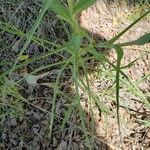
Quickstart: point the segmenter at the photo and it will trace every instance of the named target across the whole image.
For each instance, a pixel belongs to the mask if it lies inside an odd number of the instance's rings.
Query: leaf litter
[[[8,112],[12,110],[9,108],[6,116],[2,122],[0,134],[0,148],[3,149],[46,149],[67,150],[68,148],[73,149],[87,149],[85,139],[83,132],[79,127],[81,121],[79,117],[78,110],[75,109],[72,113],[68,122],[63,130],[60,128],[64,116],[64,112],[68,109],[67,105],[70,105],[70,100],[65,97],[66,95],[74,97],[73,89],[70,85],[70,72],[67,70],[62,77],[62,82],[68,81],[68,84],[62,85],[62,91],[65,95],[58,95],[56,102],[56,113],[52,136],[50,140],[48,136],[49,128],[50,112],[52,105],[53,88],[47,86],[47,84],[51,84],[55,81],[56,75],[60,69],[56,67],[55,69],[38,75],[33,75],[29,73],[26,79],[26,83],[21,84],[26,88],[28,88],[33,92],[24,94],[27,99],[23,106],[24,112],[17,117]],[[107,106],[111,111],[113,115],[106,116],[99,110],[97,106],[94,106],[95,132],[97,138],[91,139],[93,147],[98,150],[100,149],[104,150],[109,149],[119,149],[120,146],[116,120],[115,115],[116,106],[114,96],[113,90],[114,84],[110,77],[106,80],[103,78],[99,79],[96,74],[95,78],[91,75],[90,80],[91,87],[97,95]],[[123,134],[123,149],[136,149],[147,148],[150,146],[149,135],[149,128],[147,128],[138,122],[137,119],[149,119],[149,111],[145,109],[144,105],[141,101],[138,96],[127,92],[129,90],[127,84],[122,90],[120,95],[122,99],[120,103],[121,107],[120,113],[123,121],[121,130]],[[33,2],[28,0],[22,5],[19,3],[9,3],[3,0],[2,4],[4,7],[2,11],[3,15],[1,16],[5,21],[9,21],[17,26],[26,32],[32,24],[33,19],[38,11],[41,2],[37,1]],[[82,26],[91,32],[101,33],[104,38],[108,39],[119,30],[117,27],[111,32],[112,26],[110,23],[111,18],[106,18],[111,15],[109,14],[100,21],[103,25],[103,29],[99,31],[97,27],[99,23],[98,15],[95,11],[100,11],[100,5],[96,5],[87,10],[82,13],[83,20],[79,21],[87,26]],[[52,40],[60,41],[61,38],[67,39],[67,35],[65,34],[64,29],[60,24],[55,15],[50,13],[45,16],[44,22],[39,29],[41,35]],[[143,61],[139,61],[128,73],[134,81],[142,76],[149,71],[148,61],[149,55],[144,57]],[[59,61],[60,57],[52,56],[45,60],[41,60],[35,63],[28,65],[29,70],[40,67],[39,66]],[[47,50],[38,46],[33,46],[32,43],[26,53],[31,57],[47,52]],[[9,58],[14,59],[17,52],[18,45],[20,40],[16,40],[15,45],[11,48],[11,57],[8,51],[5,52],[0,55],[2,59],[10,60]],[[16,37],[9,34],[1,32],[3,42],[5,47],[13,42]],[[81,88],[80,92],[83,109],[89,113],[89,105],[85,93]],[[140,53],[126,51],[125,56],[124,65],[133,59],[136,59],[131,56],[138,56]],[[140,83],[141,92],[145,92],[149,91],[149,78]],[[111,51],[110,54],[110,58],[114,63],[116,59],[115,54]],[[94,15],[94,21],[92,21],[88,18],[90,14]],[[3,66],[3,70],[7,70],[9,68],[9,64]],[[124,37],[125,39],[129,39],[136,34],[131,33],[131,37]],[[29,14],[31,10],[34,14]],[[14,17],[10,17],[12,13]],[[40,84],[37,80],[41,80]],[[45,86],[41,84],[45,82]],[[117,21],[114,25],[117,26]],[[20,7],[24,9],[21,11]],[[109,30],[105,32],[106,28]],[[137,49],[141,49],[139,46]],[[13,77],[16,77],[15,73]],[[17,81],[20,78],[16,78]],[[140,28],[135,30],[140,30]]]

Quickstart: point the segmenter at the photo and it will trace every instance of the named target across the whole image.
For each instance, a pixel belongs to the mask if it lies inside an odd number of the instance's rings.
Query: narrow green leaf
[[[105,55],[101,53],[98,53],[95,48],[90,48],[92,49],[87,52],[91,53],[98,61],[103,62],[103,65],[105,61],[106,62],[112,66],[116,71],[117,69],[117,68]],[[128,77],[123,71],[119,70],[122,75],[130,82]]]
[[[118,123],[119,133],[121,137],[120,123],[119,110],[119,104],[120,98],[119,100],[120,86],[120,72],[121,60],[123,57],[123,50],[120,46],[116,46],[115,49],[117,53],[117,59],[116,74],[116,95],[117,109],[117,117]]]
[[[63,120],[61,127],[61,129],[64,129],[65,125],[69,119],[74,108],[75,107],[71,105],[68,109],[67,111],[66,109]]]
[[[75,1],[73,0],[67,0],[68,5],[70,13],[71,14],[73,14],[73,7],[75,3]]]
[[[110,115],[112,113],[108,107],[101,101],[98,99],[96,98],[94,99],[98,107],[102,112],[108,114],[106,115]]]
[[[117,53],[117,59],[118,63],[120,63],[122,58],[123,58],[123,49],[121,47],[117,46],[116,45],[115,49]]]
[[[63,72],[66,68],[70,62],[71,60],[71,58],[67,60],[67,61],[60,70],[57,76],[56,81],[54,86],[54,90],[52,102],[51,116],[50,120],[49,131],[50,129],[49,133],[49,137],[51,140],[53,126],[54,124],[54,116],[55,112],[56,100],[58,92],[59,86],[59,81],[61,76]]]
[[[106,62],[105,57],[105,56],[101,54],[103,53],[97,52],[97,51],[94,47],[92,47],[88,49],[88,52],[92,54],[97,60],[97,57],[99,61],[103,67],[104,68],[106,69],[105,64],[107,61]],[[103,58],[103,56],[104,56],[104,57]],[[106,59],[107,59],[107,58],[106,57]]]
[[[96,0],[79,0],[74,7],[74,14],[79,13],[84,10],[88,8],[90,6],[96,2]]]
[[[124,34],[137,23],[147,15],[150,13],[150,10],[149,10],[146,12],[138,18],[131,24],[125,29],[116,36],[109,41],[109,43],[114,43],[116,41]]]
[[[34,24],[30,30],[26,35],[26,40],[21,50],[20,49],[20,53],[19,53],[17,58],[14,63],[12,68],[9,73],[9,75],[14,71],[16,66],[22,55],[32,40],[32,36],[33,36],[40,23],[48,8],[51,4],[52,0],[44,0],[42,9],[37,17],[37,18]]]
[[[136,43],[134,44],[139,45],[143,45],[150,42],[150,33],[148,33],[142,36],[134,42]]]
[[[130,42],[121,43],[117,44],[112,45],[114,46],[117,45],[122,47],[125,46],[138,45],[143,45],[149,43],[150,43],[150,33],[148,33],[142,36],[138,39]]]
[[[12,24],[7,22],[8,23],[6,23],[2,21],[0,21],[0,29],[1,29],[6,32],[16,35],[20,37],[24,37],[26,34],[22,31],[17,28],[17,27]],[[51,42],[48,40],[34,36],[33,35],[31,40],[36,43],[42,46],[44,46],[43,43],[45,43],[59,47],[60,45],[53,42]]]
[[[117,35],[108,41],[102,43],[102,42],[99,43],[95,46],[98,47],[111,47],[113,43],[114,43],[123,35],[137,23],[141,20],[147,15],[150,13],[150,10],[149,10],[146,12],[138,18],[131,24],[121,32]],[[133,42],[128,42],[121,45],[121,44],[118,45],[125,46],[136,44]]]
[[[73,50],[77,50],[78,51],[80,49],[82,41],[82,37],[79,35],[77,35],[73,34],[72,37],[71,41],[71,45],[73,48]]]
[[[72,23],[72,19],[70,15],[69,10],[58,0],[53,0],[51,6],[50,4],[50,9],[54,12],[61,18],[68,22],[68,23]]]

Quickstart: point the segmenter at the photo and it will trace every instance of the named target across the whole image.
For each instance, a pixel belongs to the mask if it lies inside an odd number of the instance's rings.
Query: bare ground
[[[107,120],[103,114],[101,117],[96,115],[95,119],[97,124],[96,128],[97,134],[106,138],[109,144],[117,146],[119,150],[119,147],[126,150],[137,149],[149,149],[150,145],[150,139],[149,135],[150,133],[149,128],[145,128],[143,125],[138,123],[136,119],[141,119],[145,118],[149,119],[150,114],[149,110],[145,108],[141,101],[140,97],[134,93],[128,93],[128,86],[123,83],[121,91],[120,96],[122,100],[121,104],[120,115],[123,120],[121,124],[122,140],[122,147],[121,145],[117,130],[117,126],[116,117],[109,115]],[[102,1],[98,1],[95,5],[84,11],[82,13],[80,17],[80,23],[83,28],[92,33],[107,40],[112,38],[132,23],[132,20],[129,20],[129,17],[134,11],[133,7],[129,6],[128,7],[124,4],[118,6],[115,4],[108,5],[108,4]],[[136,59],[139,58],[130,68],[123,70],[134,83],[139,80],[147,74],[149,74],[150,68],[150,52],[150,44],[148,44],[143,47],[133,46],[124,48],[124,56],[122,61],[122,65],[124,66]],[[96,91],[101,99],[103,99],[105,104],[115,113],[116,109],[113,101],[111,100],[114,94],[112,92],[112,97],[108,94],[109,90],[108,87],[112,88],[113,86],[107,84],[112,81],[109,78],[105,81],[97,79],[96,80],[91,78],[91,83],[93,91]],[[150,19],[146,18],[148,19],[144,19],[138,23],[124,35],[121,38],[118,42],[125,42],[134,40],[138,38],[144,34],[150,32]],[[140,83],[141,84],[135,85],[144,93],[149,95],[150,87],[150,79],[149,77]],[[107,57],[115,64],[116,58],[116,53],[114,50],[110,50]],[[100,94],[103,90],[106,91],[104,95]],[[128,105],[128,109],[126,109],[126,104]],[[104,84],[106,86],[100,86]]]
[[[72,100],[74,95],[73,87],[69,85],[73,85],[70,79],[70,71],[66,70],[61,80],[64,84],[62,84],[61,91],[66,95],[58,95],[56,102],[56,113],[53,130],[51,139],[49,136],[49,125],[50,115],[49,110],[51,110],[52,105],[53,87],[43,86],[36,87],[31,93],[29,90],[26,83],[20,83],[27,90],[24,90],[24,96],[26,99],[22,105],[24,109],[18,114],[16,116],[9,113],[13,111],[11,107],[4,108],[8,111],[7,112],[6,116],[2,118],[1,122],[0,139],[0,149],[25,149],[29,150],[36,149],[36,150],[45,149],[67,150],[88,149],[83,132],[80,127],[81,126],[81,122],[78,111],[75,107],[70,118],[63,130],[60,127],[64,116],[64,112],[68,109],[68,105],[72,104]],[[143,148],[148,150],[150,146],[150,129],[135,119],[149,119],[150,111],[146,109],[141,99],[136,93],[130,93],[127,85],[124,82],[121,91],[121,103],[120,114],[121,118],[122,146],[120,143],[120,137],[118,133],[118,127],[115,114],[116,114],[115,92],[114,82],[110,75],[107,80],[102,73],[99,77],[96,72],[96,75],[89,73],[91,88],[99,98],[99,99],[109,107],[111,111],[111,115],[105,115],[94,105],[94,119],[95,125],[94,135],[90,139],[93,149],[99,150],[114,149],[134,150],[135,149],[139,150]],[[106,5],[99,2],[98,3],[82,13],[80,22],[82,27],[86,29],[87,31],[95,33],[108,40],[131,23],[131,21],[127,22],[124,16],[118,24],[117,21],[116,14],[108,9]],[[14,24],[24,32],[28,31],[34,19],[35,15],[31,15],[29,10],[34,10],[35,14],[39,10],[40,2],[33,3],[29,1],[25,1],[23,5],[15,4],[12,6],[10,3],[3,6],[1,17],[4,21],[8,21]],[[149,44],[144,47],[134,47],[126,48],[123,63],[124,65],[143,54],[145,55],[129,69],[125,70],[125,73],[128,74],[133,81],[140,79],[144,75],[148,73],[150,68],[149,63],[150,58],[149,51]],[[64,29],[54,15],[55,14],[48,13],[43,23],[38,30],[37,35],[61,43],[61,39],[67,39]],[[1,53],[1,60],[7,59],[6,61],[15,59],[15,55],[19,52],[12,47],[20,38],[1,31],[1,36],[5,47],[10,44],[9,51]],[[140,36],[145,32],[150,32],[149,21],[145,21],[141,22],[128,33],[120,40],[125,41],[131,40]],[[31,64],[20,70],[29,72],[42,65],[56,62],[62,59],[61,55],[67,57],[65,53],[61,53],[59,57],[55,55],[47,58],[48,59]],[[48,51],[35,44],[31,44],[26,52],[29,56],[31,58],[42,53],[46,53]],[[87,116],[87,126],[90,126],[89,107],[85,93],[81,87],[81,101],[83,108],[86,112]],[[140,84],[140,92],[145,93],[149,96],[149,85],[150,81],[148,78]],[[52,75],[44,78],[44,82],[53,83],[57,77],[55,73]],[[109,57],[113,63],[116,59],[115,52],[111,50],[108,57]],[[14,74],[10,79],[16,80],[20,79],[20,71]],[[2,66],[2,72],[4,72],[10,67],[9,64]],[[125,9],[120,8],[118,15],[122,14],[126,14]],[[57,70],[61,69],[56,66],[56,68],[52,68],[47,71]],[[16,109],[20,110],[19,106],[20,102],[18,102],[18,108]],[[20,11],[22,7],[24,11]],[[13,101],[12,97],[9,101]]]

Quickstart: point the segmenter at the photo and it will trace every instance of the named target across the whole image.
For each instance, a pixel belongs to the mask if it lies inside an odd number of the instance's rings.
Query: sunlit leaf
[[[28,59],[30,57],[27,55],[22,55],[19,60],[23,61],[24,60]]]
[[[117,117],[119,132],[119,134],[121,134],[120,125],[120,120],[119,111],[120,99],[119,95],[120,91],[120,71],[121,61],[123,57],[123,50],[120,46],[116,46],[115,49],[117,53],[117,59],[116,74],[116,95],[117,109]]]
[[[143,45],[149,43],[150,43],[150,33],[148,33],[142,36],[138,39],[130,42],[121,43],[117,44],[113,44],[116,45],[121,46],[121,47],[125,46],[138,45]]]
[[[136,45],[143,45],[150,42],[150,33],[148,33],[142,36],[134,42]]]
[[[116,46],[115,51],[116,49],[117,54],[117,58],[119,62],[120,62],[123,57],[123,49],[120,47]]]
[[[143,19],[144,17],[150,13],[150,10],[148,10],[148,11],[144,13],[131,24],[117,35],[108,41],[104,43],[100,43],[96,46],[99,47],[105,47],[106,45],[106,47],[114,43],[123,35],[137,23]]]

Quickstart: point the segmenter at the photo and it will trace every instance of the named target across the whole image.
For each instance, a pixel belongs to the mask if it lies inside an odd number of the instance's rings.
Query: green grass
[[[52,64],[48,64],[44,66],[40,66],[32,70],[29,74],[38,74],[43,71],[49,70],[55,66],[59,67],[59,72],[56,78],[53,88],[52,108],[49,110],[50,116],[49,136],[51,139],[54,124],[54,120],[57,113],[56,110],[56,100],[58,95],[61,94],[60,87],[60,78],[62,74],[66,68],[70,68],[72,74],[71,77],[73,81],[75,88],[75,97],[71,103],[74,104],[69,106],[67,111],[65,112],[65,116],[62,122],[62,129],[68,121],[73,110],[75,107],[79,112],[81,123],[81,128],[83,129],[86,139],[87,146],[91,148],[89,133],[86,124],[86,120],[85,113],[82,108],[80,101],[81,97],[79,91],[81,87],[82,87],[86,94],[87,93],[90,104],[96,103],[103,113],[109,114],[109,110],[97,97],[90,87],[87,68],[85,58],[82,58],[82,52],[91,54],[96,61],[100,62],[101,66],[105,73],[105,65],[108,64],[111,66],[115,73],[115,74],[112,78],[115,82],[116,86],[115,89],[116,95],[117,115],[118,125],[120,129],[119,105],[120,99],[119,95],[121,82],[124,82],[129,89],[131,91],[139,96],[144,103],[146,107],[150,109],[150,105],[145,96],[136,86],[136,84],[128,78],[125,74],[123,70],[124,67],[120,64],[123,57],[123,50],[124,46],[135,45],[144,45],[150,41],[150,33],[146,34],[138,39],[131,42],[121,43],[116,43],[117,40],[133,26],[147,15],[150,13],[150,10],[144,13],[135,20],[132,24],[110,40],[105,42],[99,42],[96,46],[92,38],[82,29],[78,23],[77,16],[82,10],[86,9],[96,1],[94,0],[79,0],[77,3],[73,0],[67,0],[67,6],[59,2],[59,0],[51,1],[53,0],[44,0],[42,7],[37,18],[35,22],[28,32],[26,34],[22,31],[16,26],[4,21],[0,20],[0,27],[1,31],[24,38],[24,43],[18,54],[14,62],[8,62],[4,60],[0,63],[1,66],[8,64],[10,64],[9,70],[0,74],[0,101],[1,105],[0,110],[1,112],[0,117],[4,119],[7,114],[7,108],[11,108],[9,113],[17,117],[23,113],[23,102],[25,102],[25,98],[21,95],[20,90],[21,89],[20,84],[27,77],[23,75],[21,79],[15,82],[9,78],[12,73],[22,68],[39,60],[44,59],[52,55],[59,56],[61,52],[66,52],[69,54],[69,58],[64,58],[58,62]],[[37,30],[41,23],[43,18],[47,11],[53,11],[58,17],[62,22],[66,22],[70,25],[69,30],[67,29],[69,40],[61,44],[57,44],[57,42],[44,39],[35,35]],[[47,49],[47,53],[40,54],[32,58],[29,58],[22,62],[21,59],[22,56],[30,44],[31,43],[35,43],[46,49]],[[108,58],[103,54],[101,52],[97,52],[96,48],[112,48],[116,50],[117,58],[117,64],[112,64]],[[81,67],[85,75],[86,80],[83,82],[80,73]],[[83,39],[85,38],[89,39],[89,43],[82,47]],[[9,96],[13,98],[12,102],[8,101]],[[93,116],[92,107],[91,108],[91,116],[93,120]],[[128,67],[133,64],[129,63],[126,67]],[[92,124],[90,128],[94,128]],[[122,76],[124,78],[122,81]],[[144,121],[148,124],[148,122]]]

